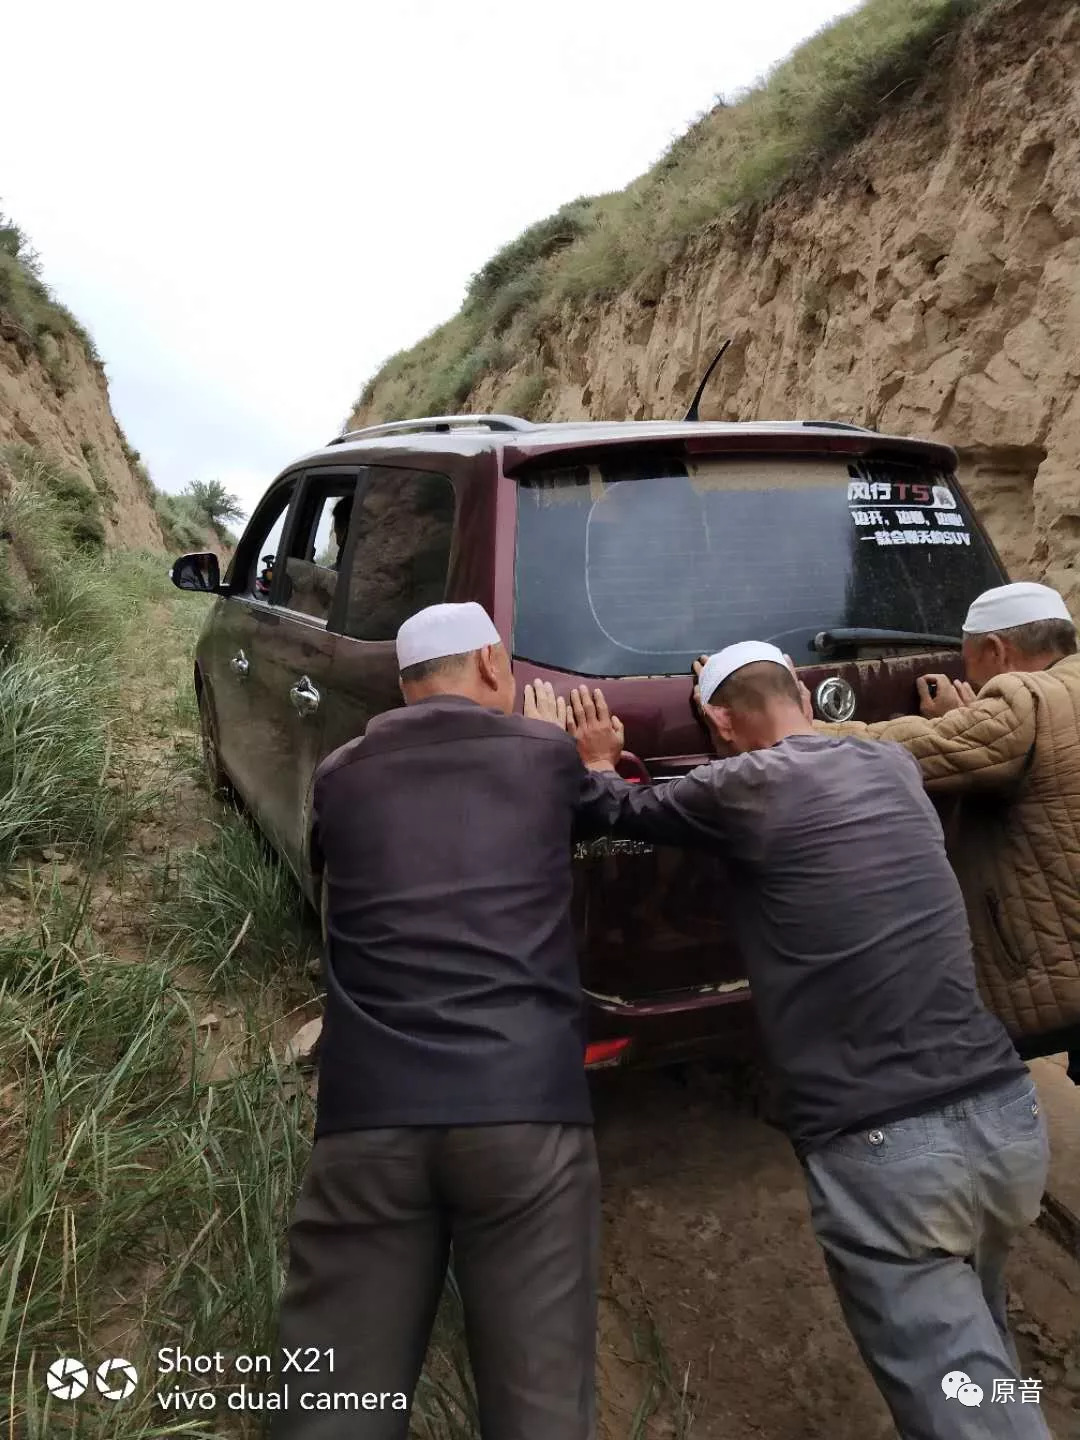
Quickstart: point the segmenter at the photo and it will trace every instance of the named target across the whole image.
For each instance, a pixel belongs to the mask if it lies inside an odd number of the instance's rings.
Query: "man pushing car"
[[[923,713],[868,726],[852,723],[817,727],[823,732],[898,742],[917,759],[928,791],[962,797],[950,850],[965,898],[981,990],[1025,1057],[1069,1051],[1071,1078],[1080,1085],[1080,665],[1076,630],[1061,594],[1045,585],[1022,582],[991,589],[973,601],[965,621],[962,655],[967,681],[955,685],[944,675],[929,675],[917,681]]]
[[[802,710],[797,685],[780,650],[749,641],[711,656],[699,676],[702,711],[719,749],[728,755],[665,785],[631,785],[613,773],[624,737],[599,692],[573,691],[569,725],[592,776],[579,801],[579,820],[653,843],[710,846],[731,863],[737,930],[768,1055],[781,1083],[785,1125],[805,1171],[814,1228],[850,1329],[905,1440],[1049,1435],[1035,1408],[965,1407],[942,1393],[942,1374],[961,1371],[990,1395],[994,1379],[1022,1378],[1006,1319],[1004,1264],[1012,1239],[1038,1215],[1047,1169],[1047,1140],[1033,1085],[1000,1023],[978,997],[963,901],[919,767],[901,747],[818,734]],[[556,702],[550,687],[539,682],[526,690],[526,713],[551,719]]]

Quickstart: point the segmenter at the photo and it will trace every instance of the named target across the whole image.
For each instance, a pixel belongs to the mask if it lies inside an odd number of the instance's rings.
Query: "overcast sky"
[[[177,491],[193,478],[221,478],[249,507],[284,463],[335,435],[364,381],[389,354],[415,341],[458,309],[467,280],[499,247],[570,198],[620,188],[646,168],[718,94],[731,97],[828,20],[857,6],[832,0],[551,0],[527,6],[500,0],[305,0],[301,3],[197,0],[167,7],[142,0],[40,0],[8,8],[3,22],[5,147],[0,156],[0,206],[28,233],[44,261],[46,280],[89,328],[106,362],[114,410],[160,487]]]

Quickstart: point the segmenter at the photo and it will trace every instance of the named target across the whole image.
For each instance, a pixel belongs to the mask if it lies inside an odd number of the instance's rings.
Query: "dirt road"
[[[754,1115],[751,1100],[701,1075],[677,1081],[670,1074],[598,1076],[598,1134],[605,1185],[605,1250],[601,1334],[602,1440],[668,1436],[689,1440],[879,1440],[894,1436],[891,1421],[843,1325],[809,1223],[800,1170],[784,1138]],[[1017,1247],[1011,1275],[1011,1307],[1026,1372],[1043,1380],[1043,1408],[1058,1440],[1080,1440],[1080,1263],[1038,1228]],[[1080,1094],[1055,1084],[1049,1124],[1062,1154],[1080,1130]]]

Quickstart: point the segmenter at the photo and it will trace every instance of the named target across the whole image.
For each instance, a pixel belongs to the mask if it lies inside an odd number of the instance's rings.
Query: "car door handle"
[[[291,687],[289,693],[292,704],[298,713],[302,716],[313,714],[319,707],[321,697],[318,691],[307,676],[302,676],[295,685]]]
[[[249,669],[249,661],[241,649],[230,661],[230,667],[235,674],[240,677],[247,676]]]

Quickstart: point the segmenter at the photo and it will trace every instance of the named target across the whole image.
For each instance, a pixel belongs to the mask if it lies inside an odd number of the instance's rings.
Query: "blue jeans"
[[[849,1329],[891,1411],[901,1440],[989,1440],[989,1436],[1049,1440],[1039,1404],[1021,1400],[1019,1362],[1006,1319],[1005,1263],[1013,1238],[1038,1217],[1047,1174],[1048,1142],[1033,1083],[1026,1076],[932,1112],[835,1139],[804,1158],[813,1225]],[[961,1372],[985,1392],[981,1404],[968,1406],[942,1392],[942,1379],[951,1372]],[[1014,1399],[993,1401],[995,1379],[1015,1382]]]

